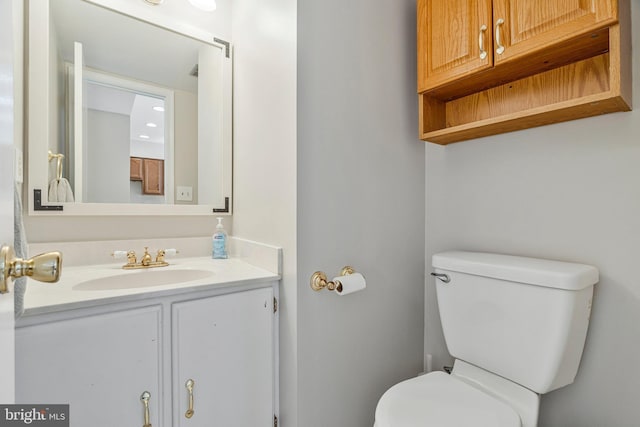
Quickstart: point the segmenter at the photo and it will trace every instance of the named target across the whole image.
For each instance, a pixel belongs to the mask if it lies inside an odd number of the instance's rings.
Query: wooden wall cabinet
[[[130,157],[130,181],[143,181],[143,159],[135,157]]]
[[[443,144],[615,111],[629,111],[631,106],[630,21],[629,0],[571,0],[559,2],[555,0],[417,0],[418,34],[418,91],[420,98],[420,137],[424,140]]]
[[[164,195],[164,160],[144,158],[143,161],[143,181],[142,185],[143,189],[143,194]]]
[[[142,181],[142,193],[149,195],[164,195],[164,160],[146,158],[130,157],[130,181]]]

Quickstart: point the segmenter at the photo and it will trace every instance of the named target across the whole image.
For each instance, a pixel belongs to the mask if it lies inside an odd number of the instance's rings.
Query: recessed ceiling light
[[[145,0],[145,2],[155,6],[158,5],[162,4],[165,1],[163,0]]]
[[[140,137],[139,138],[143,139],[147,139],[151,138],[147,135],[142,134],[138,136]]]
[[[154,105],[153,110],[161,112],[164,112],[165,111],[164,107],[160,106],[155,106]]]
[[[145,124],[147,125],[145,126],[153,128],[157,127],[157,124],[150,122]]]

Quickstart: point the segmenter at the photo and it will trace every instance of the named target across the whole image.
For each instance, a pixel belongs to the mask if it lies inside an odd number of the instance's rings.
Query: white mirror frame
[[[47,156],[49,135],[49,75],[48,43],[49,35],[49,8],[37,7],[29,7],[28,19],[29,33],[28,58],[29,62],[27,78],[28,92],[27,98],[28,160],[28,197],[29,215],[97,216],[122,215],[227,215],[231,215],[232,181],[232,55],[230,44],[217,39],[211,34],[195,28],[176,25],[168,19],[160,19],[150,11],[146,13],[129,2],[123,2],[115,9],[106,4],[105,0],[83,0],[97,5],[185,36],[199,40],[221,49],[223,53],[222,76],[222,126],[218,135],[220,147],[218,151],[222,153],[222,200],[216,205],[135,204],[89,203],[47,203],[46,198],[49,176],[49,164]],[[41,190],[41,200],[36,200],[35,190]],[[43,0],[34,0],[41,5]]]

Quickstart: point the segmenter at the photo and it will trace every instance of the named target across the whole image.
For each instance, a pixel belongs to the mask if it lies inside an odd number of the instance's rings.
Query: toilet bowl
[[[466,252],[449,252],[433,256],[438,302],[447,348],[455,360],[451,374],[436,371],[396,384],[383,394],[376,408],[375,427],[537,427],[540,395],[572,383],[577,372],[584,345],[590,312],[593,286],[598,280],[598,270],[588,265],[493,254]]]
[[[459,360],[456,360],[451,375],[438,371],[404,381],[387,390],[380,400],[376,409],[376,427],[415,427],[419,426],[458,427],[470,426],[477,427],[520,427],[536,425],[539,405],[539,394]]]

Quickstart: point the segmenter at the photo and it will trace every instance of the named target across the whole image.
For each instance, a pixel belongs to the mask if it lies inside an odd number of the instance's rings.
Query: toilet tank
[[[592,266],[548,260],[475,252],[448,252],[434,255],[432,261],[435,273],[446,274],[450,280],[448,284],[436,279],[437,300],[446,343],[450,354],[454,357],[506,378],[538,393],[545,393],[572,383],[577,372],[584,346],[592,303],[593,285],[598,282],[598,270]]]

